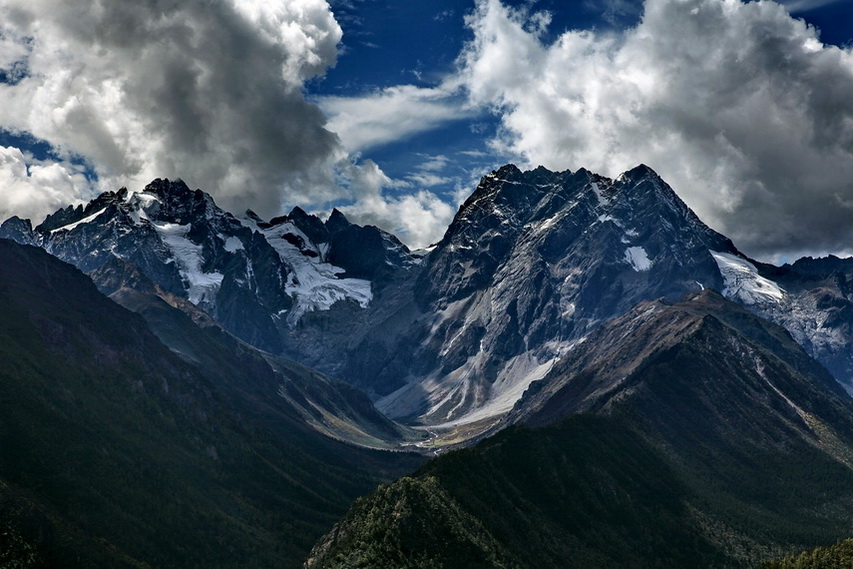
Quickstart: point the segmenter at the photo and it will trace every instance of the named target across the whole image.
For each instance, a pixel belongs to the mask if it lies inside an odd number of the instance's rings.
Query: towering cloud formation
[[[529,162],[557,169],[585,167],[614,175],[643,161],[653,167],[714,227],[732,237],[743,250],[758,256],[815,251],[851,251],[853,240],[853,52],[821,44],[816,30],[793,18],[778,3],[731,0],[646,0],[644,16],[638,26],[618,34],[600,34],[590,31],[566,31],[551,43],[543,40],[547,17],[508,8],[498,0],[480,0],[468,22],[475,36],[461,57],[461,73],[473,102],[490,107],[501,115],[502,131],[494,145]]]
[[[6,0],[0,3],[0,128],[49,142],[55,152],[47,159],[26,154],[27,145],[0,149],[0,219],[15,214],[37,218],[70,202],[90,197],[92,184],[84,174],[95,171],[100,189],[139,188],[155,177],[179,177],[212,193],[228,209],[252,208],[266,216],[281,213],[283,203],[321,209],[340,197],[356,201],[345,209],[354,220],[400,231],[415,246],[438,239],[453,210],[427,188],[440,179],[435,172],[390,180],[377,165],[357,155],[489,110],[497,116],[502,127],[492,143],[501,159],[558,169],[584,167],[613,176],[643,162],[657,170],[707,222],[734,239],[740,248],[759,258],[819,252],[853,253],[853,50],[823,45],[816,30],[791,17],[780,3],[731,0],[646,0],[642,20],[633,28],[615,32],[552,30],[548,13],[507,7],[501,0],[475,0],[467,24],[473,36],[459,56],[457,71],[433,88],[398,85],[376,92],[320,98],[322,109],[304,98],[304,85],[335,64],[342,32],[325,0],[96,0],[72,3],[55,0]],[[621,1],[600,3],[614,14],[632,6]]]
[[[30,196],[32,210],[56,207],[80,196],[86,183],[71,163],[82,157],[97,173],[103,188],[115,189],[122,184],[139,187],[156,176],[180,177],[213,193],[225,206],[250,206],[266,214],[279,213],[283,192],[288,192],[289,201],[330,199],[341,191],[332,181],[332,166],[344,156],[336,135],[325,129],[325,116],[302,96],[303,83],[334,65],[342,33],[325,0],[193,0],[99,1],[71,3],[58,0],[6,0],[0,10],[0,72],[6,81],[0,85],[0,124],[8,130],[28,133],[53,145],[61,159],[50,165],[39,165],[12,149],[4,150],[0,176],[9,181],[0,197],[0,214],[37,212],[12,209]],[[28,172],[21,166],[26,162],[35,166]]]

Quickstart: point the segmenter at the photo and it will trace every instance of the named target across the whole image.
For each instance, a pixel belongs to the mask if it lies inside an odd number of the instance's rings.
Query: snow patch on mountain
[[[591,182],[589,186],[594,193],[597,199],[597,205],[606,207],[610,205],[610,199],[604,195],[603,191],[597,182]]]
[[[728,298],[737,300],[746,305],[765,304],[770,303],[775,304],[781,303],[786,297],[784,290],[772,281],[759,275],[755,265],[745,260],[732,254],[710,251],[717,264],[724,281],[723,295]]]
[[[807,413],[802,408],[796,404],[772,382],[765,372],[765,367],[763,361],[750,349],[749,351],[753,361],[756,372],[769,387],[793,409],[803,420],[807,421],[808,417]]]
[[[541,361],[529,351],[511,359],[502,370],[498,378],[492,386],[484,404],[461,417],[442,424],[434,425],[438,429],[449,428],[472,423],[494,417],[502,416],[510,411],[521,398],[531,384],[544,378],[560,357],[554,357]],[[566,352],[565,348],[559,352]]]
[[[242,241],[238,237],[234,236],[227,237],[220,235],[224,242],[223,246],[226,251],[230,253],[235,253],[240,250],[245,250]]]
[[[635,246],[634,247],[630,247],[625,250],[625,261],[632,266],[633,269],[638,272],[648,271],[651,267],[652,263],[643,247]]]
[[[312,244],[309,238],[293,224],[288,222],[269,227],[260,227],[254,219],[244,218],[240,222],[254,231],[260,232],[277,252],[284,263],[292,270],[285,285],[285,290],[294,301],[294,306],[287,315],[287,322],[291,327],[307,312],[330,309],[337,301],[352,300],[362,307],[367,307],[373,297],[370,280],[351,278],[339,278],[345,270],[322,260],[324,252]],[[293,243],[302,243],[301,247]]]
[[[125,199],[125,203],[139,208],[146,209],[160,203],[159,197],[147,192],[133,192],[129,192]]]
[[[548,342],[544,348],[527,351],[507,360],[493,384],[486,384],[477,380],[479,371],[489,354],[482,349],[468,359],[465,364],[445,375],[435,372],[429,377],[417,380],[376,401],[375,405],[381,411],[391,417],[403,418],[416,413],[427,419],[431,427],[439,430],[450,429],[492,419],[499,419],[509,412],[522,397],[531,384],[544,378],[556,362],[584,339],[572,342]],[[427,409],[422,408],[425,402]]]
[[[154,212],[159,208],[161,202],[157,196],[146,192],[130,192],[125,199],[126,206],[125,210],[128,216],[136,226],[141,226],[146,221],[150,220],[149,211]]]
[[[194,304],[199,305],[206,300],[212,302],[215,298],[223,279],[223,275],[217,272],[205,273],[202,268],[204,261],[202,246],[192,242],[187,236],[191,228],[191,224],[181,225],[173,223],[150,221],[152,225],[171,252],[174,260],[187,287],[188,300]]]
[[[50,234],[54,234],[60,231],[70,231],[79,226],[84,225],[90,223],[102,215],[106,211],[106,207],[97,212],[77,221],[61,227],[51,230]]]

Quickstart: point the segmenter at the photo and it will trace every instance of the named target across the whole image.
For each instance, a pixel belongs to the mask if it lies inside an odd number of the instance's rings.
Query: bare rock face
[[[378,406],[393,416],[411,418],[432,425],[477,421],[505,413],[533,380],[540,379],[554,362],[598,325],[629,310],[643,299],[663,297],[675,299],[704,287],[722,288],[722,280],[711,251],[737,252],[729,240],[706,227],[655,173],[643,165],[612,180],[584,171],[555,173],[542,168],[523,173],[511,164],[483,178],[478,190],[464,203],[441,242],[429,255],[415,284],[414,298],[419,314],[398,335],[394,345],[371,336],[352,357],[360,371],[387,389],[397,383],[401,387],[379,399]]]
[[[107,192],[83,207],[61,209],[33,229],[29,221],[12,218],[0,226],[0,236],[39,246],[89,273],[115,258],[131,263],[166,292],[185,299],[239,338],[266,351],[291,358],[361,388],[390,416],[423,426],[466,430],[463,439],[487,430],[511,409],[528,387],[598,327],[646,300],[679,298],[708,288],[783,326],[850,391],[853,382],[853,261],[837,259],[804,259],[781,268],[758,263],[741,254],[729,240],[706,226],[650,168],[641,165],[612,180],[584,170],[553,172],[541,167],[526,173],[509,164],[485,176],[476,191],[463,204],[441,241],[420,257],[392,235],[376,227],[355,225],[336,209],[325,222],[299,208],[266,222],[250,212],[238,217],[219,209],[209,196],[178,181],[156,180],[141,192]]]

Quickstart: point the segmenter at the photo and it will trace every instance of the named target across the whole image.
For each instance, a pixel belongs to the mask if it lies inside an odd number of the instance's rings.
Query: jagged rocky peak
[[[267,222],[260,221],[256,216],[250,217],[255,225],[260,228],[273,244],[283,240],[299,250],[300,254],[344,270],[336,274],[338,279],[358,279],[385,282],[400,270],[408,269],[420,262],[402,242],[393,235],[375,226],[369,225],[363,226],[351,223],[340,210],[334,208],[325,223],[316,215],[307,213],[297,205],[287,215],[276,217]]]
[[[188,224],[202,217],[220,216],[224,213],[216,206],[212,197],[201,190],[191,190],[181,179],[173,180],[157,178],[140,191],[131,191],[124,187],[116,191],[105,191],[85,205],[69,206],[47,216],[44,221],[35,228],[35,232],[45,235],[61,229],[70,230],[93,221],[97,216],[113,220],[118,213],[118,223],[144,224],[143,220],[160,219],[183,225]]]
[[[36,227],[36,231],[50,231],[57,228],[74,222],[84,217],[84,209],[82,205],[74,206],[70,205],[47,216],[43,222]]]
[[[282,240],[297,249],[301,255],[321,259],[328,248],[329,233],[324,224],[316,215],[308,214],[299,206],[293,208],[289,214],[274,217],[267,221],[263,220],[251,210],[247,210],[246,219],[249,227],[254,227],[261,231],[270,242],[276,245]]]
[[[259,225],[266,223],[260,216],[251,209],[247,209],[245,212],[245,217],[255,223]]]
[[[298,228],[316,245],[329,242],[330,234],[325,224],[315,215],[308,214],[304,210],[297,206],[292,209],[286,218]]]
[[[637,166],[625,172],[619,176],[620,180],[627,180],[636,182],[645,179],[650,179],[661,182],[662,180],[658,174],[650,167],[642,163]]]
[[[135,196],[124,187],[117,191],[107,191],[102,193],[85,205],[69,206],[47,216],[44,221],[35,228],[36,232],[46,234],[62,228],[72,227],[92,220],[97,215],[104,213],[109,209],[114,213],[122,209],[128,209],[128,201]]]
[[[305,212],[300,206],[295,206],[288,214],[274,217],[267,222],[261,219],[256,213],[251,210],[247,210],[246,214],[248,218],[260,228],[266,230],[289,224],[298,229],[302,234],[299,238],[316,246],[329,242],[331,233],[326,224],[318,216]]]
[[[657,271],[666,267],[671,274],[661,274],[656,280],[674,279],[680,282],[686,276],[680,267],[701,264],[705,267],[698,276],[705,287],[721,284],[709,250],[733,253],[737,251],[729,240],[704,225],[665,182],[649,167],[641,165],[612,180],[583,169],[576,171],[552,172],[542,167],[524,173],[513,165],[507,165],[484,177],[477,189],[460,209],[451,225],[429,260],[429,268],[421,279],[420,286],[427,301],[442,297],[455,300],[494,281],[498,269],[513,257],[540,259],[550,265],[566,265],[573,258],[581,265],[597,264],[615,278],[620,269],[611,265],[626,265],[636,273],[645,273],[657,263]],[[466,274],[462,275],[454,267],[459,263],[467,264]],[[684,291],[680,283],[675,289]]]
[[[333,234],[349,227],[351,224],[344,214],[336,208],[334,208],[331,213],[325,224],[328,231]]]
[[[454,235],[453,228],[479,218],[490,216],[505,218],[507,213],[505,207],[510,206],[516,219],[523,217],[530,205],[532,199],[541,196],[541,187],[553,184],[555,174],[541,167],[529,172],[523,172],[513,164],[508,164],[483,177],[477,188],[462,205],[447,234]]]
[[[653,169],[642,164],[622,174],[615,180],[610,179],[582,168],[574,172],[568,170],[554,173],[541,165],[534,170],[522,171],[514,164],[508,164],[483,177],[477,189],[462,205],[454,221],[455,225],[476,220],[485,213],[507,218],[510,207],[514,221],[527,222],[531,216],[542,217],[556,213],[563,207],[573,208],[577,200],[586,200],[588,204],[603,210],[616,205],[613,200],[621,195],[621,200],[634,202],[645,197],[656,202],[658,207],[669,206],[684,214],[695,216]],[[547,208],[540,201],[547,197]]]
[[[13,216],[3,222],[0,226],[0,237],[12,240],[21,244],[28,245],[38,245],[38,241],[37,236],[29,219],[22,219],[17,216]]]
[[[153,181],[139,192],[123,188],[115,192],[104,192],[85,206],[69,207],[52,214],[34,230],[30,241],[90,274],[116,258],[135,265],[148,278],[169,293],[185,299],[204,310],[241,339],[271,351],[280,349],[276,318],[292,307],[293,301],[284,287],[292,271],[264,238],[216,205],[212,197],[200,190],[191,190],[182,180],[160,179]],[[0,234],[28,243],[24,226],[11,222],[0,229]]]
[[[463,203],[439,246],[445,246],[451,243],[456,247],[466,247],[466,241],[477,241],[483,225],[489,229],[513,233],[523,230],[530,222],[550,217],[581,202],[588,209],[596,207],[609,200],[615,190],[613,181],[582,168],[574,173],[570,170],[554,172],[540,166],[533,170],[522,171],[513,164],[508,164],[483,177],[475,192]]]
[[[652,169],[646,165],[642,164],[618,176],[616,180],[614,186],[621,195],[621,201],[632,207],[645,207],[647,212],[667,214],[669,221],[679,221],[686,228],[693,230],[698,229],[710,235],[708,228],[666,182]],[[720,245],[728,250],[734,249],[730,244]]]
[[[617,176],[613,182],[621,188],[634,193],[653,190],[661,192],[660,196],[674,196],[680,200],[677,195],[661,176],[652,168],[642,163],[624,172]]]
[[[351,224],[342,215],[335,221],[339,225],[332,224],[337,230],[333,231],[327,261],[345,269],[346,275],[358,278],[385,280],[401,269],[408,269],[420,262],[402,242],[393,235],[373,225],[362,226]]]
[[[171,180],[167,178],[157,178],[147,185],[143,191],[146,193],[152,194],[162,199],[170,201],[181,201],[186,200],[192,197],[197,193],[204,193],[200,190],[192,191],[182,179]]]
[[[795,274],[805,276],[818,276],[823,277],[830,274],[848,275],[853,274],[853,258],[840,258],[834,255],[829,255],[825,257],[814,258],[810,256],[804,257],[797,260],[792,264],[787,264],[781,267],[782,272],[788,270]]]
[[[532,381],[540,377],[553,362],[603,322],[627,312],[641,300],[663,297],[674,300],[705,287],[721,290],[724,284],[712,250],[737,255],[735,247],[723,236],[706,227],[651,169],[642,165],[613,180],[586,170],[554,172],[541,168],[524,172],[509,164],[484,177],[475,194],[463,205],[441,242],[427,258],[414,290],[420,311],[436,315],[411,340],[419,345],[409,359],[424,367],[428,382],[407,384],[380,400],[380,408],[395,416],[415,415],[426,424],[436,425],[477,420],[504,412]]]
[[[126,199],[138,208],[143,208],[147,211],[150,206],[166,219],[179,224],[191,223],[201,217],[218,216],[225,213],[217,207],[212,197],[208,194],[199,189],[191,190],[182,179],[171,180],[158,178],[147,185],[141,194],[130,194]],[[144,196],[151,196],[156,200],[156,204],[149,199]]]

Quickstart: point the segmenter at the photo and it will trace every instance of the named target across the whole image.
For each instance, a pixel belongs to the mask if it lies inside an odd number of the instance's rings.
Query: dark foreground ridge
[[[305,423],[298,411],[273,399],[258,403],[252,390],[239,387],[263,378],[264,370],[227,361],[230,377],[206,376],[166,348],[141,318],[104,297],[84,274],[40,250],[0,239],[0,535],[0,565],[7,567],[242,567],[299,566],[314,541],[343,513],[350,502],[382,481],[411,470],[418,461],[404,455],[366,451],[325,438]]]
[[[343,521],[313,549],[307,568],[496,566],[501,567],[747,567],[812,543],[831,542],[847,534],[853,509],[853,404],[822,367],[806,355],[783,329],[760,319],[708,290],[680,303],[650,302],[603,326],[527,394],[510,417],[544,428],[510,427],[470,449],[453,452],[430,463],[412,477],[402,479],[357,502]],[[471,565],[455,564],[457,558],[469,560]]]

